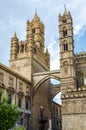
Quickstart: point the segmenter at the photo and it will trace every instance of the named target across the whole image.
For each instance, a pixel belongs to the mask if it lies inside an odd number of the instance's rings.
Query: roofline
[[[10,73],[14,76],[18,78],[24,80],[22,81],[26,81],[26,82],[31,84],[31,81],[26,78],[13,70],[10,68],[1,63],[0,64],[0,69],[2,69],[9,73]]]

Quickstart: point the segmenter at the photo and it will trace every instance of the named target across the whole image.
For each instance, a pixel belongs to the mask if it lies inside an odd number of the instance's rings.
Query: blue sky
[[[64,11],[64,6],[65,4],[68,11],[69,9],[71,13],[73,18],[74,36],[74,38],[75,52],[86,51],[86,47],[85,43],[86,39],[86,19],[85,15],[86,11],[86,1],[84,0],[71,0],[73,1],[67,0],[0,0],[0,62],[4,64],[9,66],[9,60],[10,44],[11,38],[15,32],[15,30],[20,41],[23,40],[25,40],[26,27],[26,23],[27,19],[32,20],[34,16],[35,11],[37,8],[37,11],[38,15],[45,26],[45,46],[47,46],[48,47],[51,54],[51,69],[58,69],[59,67],[59,45],[58,26],[58,16],[60,12],[62,14]]]

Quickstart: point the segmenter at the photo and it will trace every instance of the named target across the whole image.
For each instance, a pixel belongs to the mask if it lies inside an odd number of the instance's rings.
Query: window
[[[22,99],[20,97],[18,100],[18,107],[21,108],[22,104]]]
[[[25,102],[25,107],[27,111],[29,107],[29,101],[26,97]]]
[[[23,91],[21,90],[23,90],[23,86],[22,82],[19,82],[19,90]]]
[[[32,33],[35,33],[35,29],[32,29]]]
[[[64,51],[68,51],[68,43],[64,43],[63,45],[63,49]]]
[[[30,91],[30,89],[27,85],[26,90],[26,92],[29,93]]]
[[[63,23],[67,23],[67,20],[65,19],[63,19]]]
[[[23,53],[24,51],[24,46],[25,45],[21,44],[20,49],[20,53]]]
[[[64,61],[63,64],[64,66],[68,66],[68,61]]]
[[[19,52],[19,44],[17,48],[18,54]]]
[[[67,35],[67,31],[66,27],[63,27],[63,37],[66,37]]]
[[[0,73],[0,81],[3,81],[3,75],[4,74]]]
[[[13,86],[13,78],[11,77],[9,77],[9,85],[12,86]]]
[[[12,95],[10,94],[8,94],[8,104],[11,104],[12,102]]]
[[[58,117],[58,107],[56,110],[56,114]]]
[[[55,116],[55,107],[53,105],[52,110],[53,108],[53,113]]]

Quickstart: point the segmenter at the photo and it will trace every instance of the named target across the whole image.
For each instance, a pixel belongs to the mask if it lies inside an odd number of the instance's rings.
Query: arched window
[[[68,43],[64,43],[63,46],[63,51],[68,51]]]
[[[68,51],[68,43],[67,44],[66,42],[65,47],[66,45],[65,50]]]
[[[63,37],[66,37],[67,35],[67,31],[66,27],[63,27]]]
[[[18,44],[17,51],[19,54],[19,46]]]
[[[64,61],[63,64],[64,66],[68,66],[68,61]]]
[[[22,54],[24,51],[24,45],[22,43],[20,51]]]

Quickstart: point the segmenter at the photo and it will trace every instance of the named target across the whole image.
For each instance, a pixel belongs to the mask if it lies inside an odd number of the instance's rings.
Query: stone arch
[[[43,83],[47,80],[53,78],[51,79],[55,79],[59,81],[60,81],[60,78],[52,75],[47,75],[47,76],[40,80],[34,87],[32,93],[32,95],[33,99],[36,92],[42,83]]]

